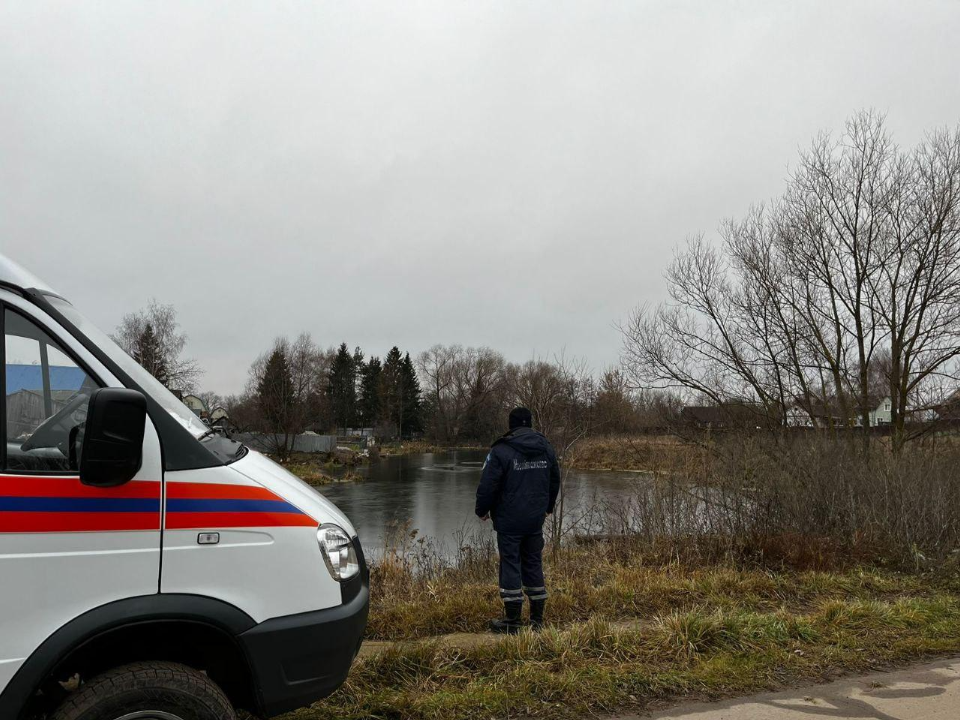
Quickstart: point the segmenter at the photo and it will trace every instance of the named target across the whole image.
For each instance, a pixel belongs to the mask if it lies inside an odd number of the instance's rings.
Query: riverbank
[[[659,474],[689,470],[692,465],[703,461],[706,456],[701,448],[669,435],[644,436],[610,436],[588,437],[577,443],[568,453],[564,463],[567,467],[579,470],[616,471]],[[446,454],[461,451],[486,451],[489,446],[480,444],[442,445],[425,441],[390,442],[363,450],[359,446],[342,448],[330,453],[294,453],[284,466],[308,482],[320,485],[338,481],[335,471],[346,467],[351,467],[384,458],[417,455]]]
[[[580,470],[617,471],[658,474],[664,474],[688,471],[695,466],[699,467],[708,457],[702,448],[671,435],[643,435],[627,436],[589,436],[575,444],[568,453],[564,463],[567,467]]]
[[[418,440],[386,443],[376,446],[376,452],[381,457],[389,457],[422,454],[439,454],[459,451],[480,450],[486,450],[488,446],[463,444],[459,445],[444,445]]]
[[[373,568],[371,613],[368,638],[382,642],[358,661],[346,685],[328,700],[288,717],[308,720],[383,717],[416,720],[476,720],[493,717],[566,717],[646,708],[652,701],[675,701],[691,695],[728,696],[881,667],[960,650],[960,581],[955,568],[921,575],[872,565],[838,563],[835,567],[765,566],[710,557],[702,552],[677,547],[655,550],[627,542],[606,546],[572,546],[547,559],[549,630],[543,634],[488,640],[484,633],[487,621],[499,613],[495,559],[490,548],[465,548],[455,565],[443,566],[423,547],[417,553],[389,555]]]
[[[287,461],[279,463],[287,470],[312,486],[319,487],[335,484],[362,481],[364,477],[354,470],[367,461],[367,457],[351,450],[339,450],[329,453],[293,453]]]
[[[581,470],[618,471],[660,474],[688,470],[692,463],[702,462],[707,455],[701,448],[671,435],[620,435],[587,437],[577,442],[567,453],[563,464],[569,468]],[[437,454],[461,451],[481,451],[489,449],[489,445],[479,443],[447,446],[424,441],[407,441],[400,443],[386,443],[376,448],[377,453],[383,457],[423,454]]]
[[[401,644],[357,663],[346,685],[330,699],[292,717],[311,720],[332,717],[348,720],[382,717],[431,720],[472,720],[515,717],[575,718],[613,712],[637,711],[694,697],[721,698],[833,678],[840,674],[884,668],[960,650],[960,610],[956,601],[918,599],[889,602],[834,602],[809,614],[736,612],[730,613],[689,612],[658,618],[648,627],[621,628],[602,620],[535,635],[531,633],[471,647],[445,647],[438,643]]]

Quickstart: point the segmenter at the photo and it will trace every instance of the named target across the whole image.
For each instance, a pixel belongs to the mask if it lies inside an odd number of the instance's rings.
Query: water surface
[[[486,451],[472,450],[432,454],[419,454],[385,458],[358,469],[365,481],[322,487],[321,492],[345,512],[354,524],[365,549],[375,553],[394,532],[395,528],[405,526],[450,548],[455,548],[461,533],[479,539],[493,536],[491,524],[481,522],[474,514],[475,495]],[[597,498],[607,502],[630,497],[641,480],[636,474],[601,471],[571,471],[566,480],[566,515],[572,522]]]

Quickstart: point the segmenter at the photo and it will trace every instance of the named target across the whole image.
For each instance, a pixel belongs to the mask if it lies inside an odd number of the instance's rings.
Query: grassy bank
[[[570,467],[578,469],[630,471],[663,473],[687,468],[701,453],[695,446],[671,435],[639,435],[635,436],[592,436],[579,441],[569,453],[566,462]],[[489,443],[446,445],[420,440],[386,443],[376,447],[380,456],[390,456],[414,454],[445,453],[461,450],[488,450]]]
[[[864,565],[821,569],[764,568],[725,563],[709,565],[670,561],[637,548],[567,548],[548,566],[550,631],[486,643],[449,642],[429,637],[437,633],[480,632],[500,608],[492,566],[485,557],[431,573],[410,573],[414,560],[390,559],[374,568],[370,637],[396,641],[384,651],[358,661],[345,687],[323,703],[289,716],[300,720],[381,718],[447,720],[517,717],[571,717],[636,708],[693,695],[715,697],[828,678],[840,672],[863,671],[941,653],[960,652],[960,580],[954,571],[914,574]]]
[[[295,453],[285,462],[281,463],[286,469],[309,484],[316,486],[322,486],[336,483],[362,481],[362,476],[353,469],[366,460],[356,453],[339,451],[331,453]]]
[[[671,435],[639,435],[635,436],[596,436],[584,438],[570,449],[564,463],[571,468],[585,470],[606,470],[639,472],[659,474],[685,471],[703,462],[706,454],[702,448]]]
[[[502,639],[496,643],[465,648],[445,647],[438,642],[398,644],[390,650],[357,663],[345,687],[328,700],[288,717],[308,720],[335,717],[345,720],[368,718],[421,718],[425,720],[466,720],[515,717],[578,718],[588,714],[647,708],[653,701],[668,701],[689,695],[716,697],[778,687],[788,683],[826,679],[840,672],[865,671],[931,655],[960,651],[960,601],[954,596],[875,601],[827,601],[809,613],[694,610],[659,616],[648,626],[625,630],[600,619],[566,629]]]
[[[381,457],[417,454],[436,454],[453,452],[459,450],[478,450],[487,449],[486,445],[443,445],[423,440],[412,440],[400,442],[384,443],[376,447],[378,453]]]
[[[934,597],[957,589],[948,582],[949,574],[914,574],[868,565],[853,565],[832,553],[798,558],[773,555],[776,549],[790,542],[763,541],[767,565],[731,559],[725,549],[667,546],[657,549],[638,543],[625,542],[563,547],[556,556],[548,552],[545,561],[550,587],[549,616],[554,625],[565,626],[600,617],[613,621],[646,621],[659,615],[702,608],[725,612],[806,612],[824,602],[836,600],[887,600],[905,597]],[[447,568],[425,545],[416,544],[412,554],[389,554],[372,568],[372,603],[367,638],[378,640],[410,640],[450,633],[486,631],[489,619],[500,612],[495,555],[491,548],[465,548],[459,562]],[[799,560],[802,565],[784,563]]]
[[[393,641],[383,651],[358,661],[346,685],[328,700],[287,717],[301,720],[383,718],[427,720],[465,720],[514,717],[569,717],[647,707],[650,703],[692,696],[716,697],[828,678],[842,672],[863,671],[941,653],[960,652],[960,577],[950,568],[922,574],[848,563],[826,568],[765,567],[740,560],[711,558],[701,549],[659,549],[625,542],[612,545],[564,547],[548,564],[550,630],[538,636],[531,634],[481,643],[432,637],[440,633],[484,632],[488,620],[499,612],[493,557],[484,548],[473,548],[452,565],[442,567],[427,550],[389,557],[373,568],[369,638]]]

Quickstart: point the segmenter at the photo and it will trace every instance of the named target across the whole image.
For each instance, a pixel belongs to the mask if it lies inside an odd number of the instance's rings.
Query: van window
[[[29,319],[7,308],[4,312],[4,410],[6,443],[5,466],[7,470],[35,472],[77,471],[89,396],[99,386],[97,382],[64,351],[61,345]]]

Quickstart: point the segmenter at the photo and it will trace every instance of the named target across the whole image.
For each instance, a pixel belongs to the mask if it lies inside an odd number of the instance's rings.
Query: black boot
[[[544,614],[546,601],[544,598],[539,600],[530,600],[530,620],[533,631],[540,631],[544,626]]]
[[[522,602],[511,602],[504,603],[505,613],[504,618],[493,620],[490,624],[491,631],[496,634],[509,634],[511,635],[519,633],[522,625],[521,617],[522,613]]]

